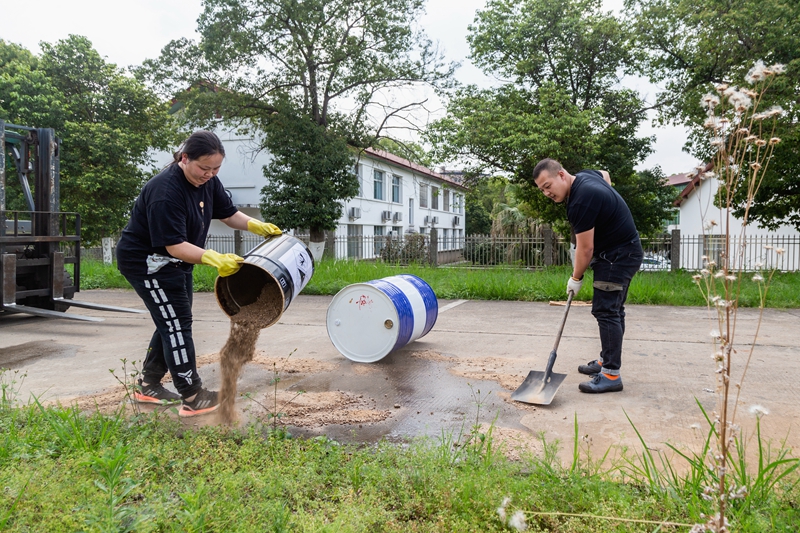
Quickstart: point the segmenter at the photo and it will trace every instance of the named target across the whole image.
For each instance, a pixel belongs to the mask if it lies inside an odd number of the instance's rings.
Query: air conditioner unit
[[[431,218],[433,218],[429,216],[425,216],[424,219],[424,225],[426,226],[430,224],[431,222]]]
[[[435,216],[433,217],[432,218],[432,224],[435,225],[439,223],[439,218]]]
[[[393,221],[398,222],[402,221],[402,212],[395,212],[393,216]]]
[[[392,216],[392,212],[390,211],[382,211],[382,220],[384,221],[391,220]]]
[[[452,222],[454,227],[457,227],[460,223],[460,217],[458,216],[454,216]]]
[[[351,207],[349,211],[349,218],[354,219],[362,218],[361,217],[361,209],[357,207]]]

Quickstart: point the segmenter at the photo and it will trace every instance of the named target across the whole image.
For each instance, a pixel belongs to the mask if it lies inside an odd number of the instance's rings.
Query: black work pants
[[[156,328],[148,347],[142,369],[143,381],[147,383],[159,383],[169,370],[179,395],[186,397],[191,396],[200,390],[202,383],[197,371],[195,351],[192,335],[192,317],[193,283],[192,273],[184,271],[171,265],[167,265],[157,272],[142,279],[126,277],[142,300],[149,311]]]
[[[636,238],[630,242],[613,250],[601,253],[593,258],[591,264],[594,274],[592,312],[598,323],[601,343],[601,352],[600,356],[603,372],[612,375],[619,375],[621,365],[622,345],[625,328],[625,304],[631,280],[640,267],[643,259],[643,253],[640,241]]]

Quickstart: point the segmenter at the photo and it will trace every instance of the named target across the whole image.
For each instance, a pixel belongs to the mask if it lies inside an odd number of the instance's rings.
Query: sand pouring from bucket
[[[255,247],[244,256],[244,262],[237,273],[230,276],[217,278],[215,284],[215,292],[219,306],[230,318],[236,315],[242,307],[257,303],[259,307],[259,315],[262,329],[274,325],[312,277],[314,269],[314,262],[308,247],[301,241],[289,235],[268,237],[264,242]]]
[[[328,308],[326,321],[329,338],[340,353],[352,361],[366,363],[376,362],[390,353],[427,334],[435,323],[438,316],[438,301],[431,287],[419,277],[407,273],[367,282],[349,285],[336,294]]]

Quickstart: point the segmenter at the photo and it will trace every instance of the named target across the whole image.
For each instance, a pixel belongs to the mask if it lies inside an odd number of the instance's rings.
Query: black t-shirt
[[[146,183],[134,205],[130,219],[117,246],[117,260],[120,273],[143,278],[147,273],[147,257],[153,254],[170,257],[165,246],[189,242],[203,249],[212,219],[225,219],[238,212],[217,176],[197,188],[188,182],[179,164],[172,164]],[[178,267],[184,271],[191,271],[193,265],[178,261],[172,268]]]
[[[567,217],[576,235],[594,228],[594,255],[616,248],[639,237],[629,209],[622,197],[603,178],[600,172],[593,170],[584,170],[577,173],[571,187],[567,203]]]

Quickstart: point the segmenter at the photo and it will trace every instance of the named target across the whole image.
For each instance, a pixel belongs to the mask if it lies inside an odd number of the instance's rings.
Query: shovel
[[[553,348],[550,354],[545,372],[534,371],[530,371],[523,383],[512,393],[511,398],[513,400],[531,404],[546,405],[550,404],[558,389],[566,377],[566,374],[553,373],[552,371],[557,355],[556,351],[562,334],[569,310],[574,295],[571,291],[568,296],[564,313]]]

